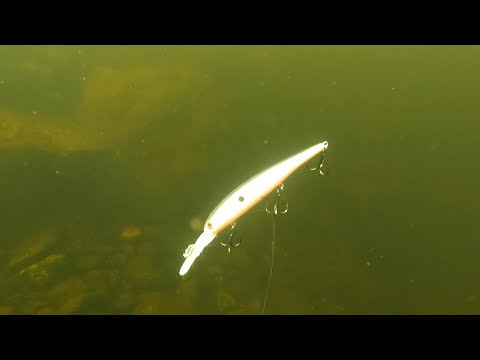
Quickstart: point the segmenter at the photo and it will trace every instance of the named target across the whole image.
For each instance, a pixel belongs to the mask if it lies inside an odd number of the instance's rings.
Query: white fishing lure
[[[229,226],[278,187],[289,176],[296,170],[312,158],[326,150],[329,142],[325,141],[306,149],[272,166],[252,177],[227,195],[211,213],[205,223],[204,230],[195,243],[188,246],[183,255],[185,259],[183,264],[180,269],[179,274],[183,276],[187,273],[194,261],[201,253],[206,246],[211,243],[222,230]]]

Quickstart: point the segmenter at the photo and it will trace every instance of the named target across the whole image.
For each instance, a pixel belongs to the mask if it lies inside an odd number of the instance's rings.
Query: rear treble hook
[[[278,213],[283,214],[287,213],[288,209],[288,201],[287,201],[284,209],[283,210],[279,210],[280,206],[280,194],[284,187],[284,186],[283,182],[276,190],[276,195],[277,193],[275,205],[274,203],[273,208],[274,209],[269,209],[269,205],[267,200],[266,209],[265,207],[266,212],[270,214],[277,215]]]
[[[312,171],[314,171],[318,170],[321,175],[326,175],[328,172],[328,170],[324,172],[323,170],[322,172],[322,167],[324,166],[325,160],[325,154],[323,150],[320,155],[319,160],[317,166],[313,168],[309,167],[308,162],[307,164],[307,168]]]
[[[230,229],[229,239],[228,242],[224,243],[225,242],[220,242],[221,244],[222,245],[227,247],[228,253],[230,253],[232,247],[236,247],[240,245],[241,241],[241,240],[234,242],[234,229],[237,223],[235,222],[233,222]]]

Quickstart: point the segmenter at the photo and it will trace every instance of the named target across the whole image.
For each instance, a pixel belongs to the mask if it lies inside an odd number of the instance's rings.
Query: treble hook
[[[234,238],[233,233],[234,235],[234,229],[236,225],[236,222],[233,222],[230,229],[229,239],[227,243],[220,242],[221,244],[222,245],[227,247],[229,253],[231,252],[231,248],[239,246],[241,242],[241,240],[237,241],[239,242],[234,243],[233,238]]]
[[[325,172],[321,170],[324,165],[325,160],[325,156],[324,152],[322,152],[319,158],[319,161],[317,166],[313,168],[309,167],[308,162],[307,164],[307,168],[312,171],[316,171],[317,170],[319,171],[321,175],[325,175],[329,172],[327,171]]]
[[[283,214],[287,213],[288,209],[288,200],[285,206],[285,209],[279,211],[280,198],[280,194],[284,187],[284,186],[283,182],[276,190],[277,195],[275,204],[273,205],[273,209],[271,210],[269,210],[268,205],[268,200],[266,206],[266,208],[265,209],[267,213],[277,215],[278,213]]]

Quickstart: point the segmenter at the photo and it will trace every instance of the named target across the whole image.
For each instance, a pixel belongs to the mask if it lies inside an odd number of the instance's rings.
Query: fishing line
[[[262,311],[262,316],[264,313],[268,296],[272,277],[274,260],[275,243],[276,235],[276,214],[272,214],[272,241],[271,262],[269,275],[266,292],[264,299],[264,301]]]

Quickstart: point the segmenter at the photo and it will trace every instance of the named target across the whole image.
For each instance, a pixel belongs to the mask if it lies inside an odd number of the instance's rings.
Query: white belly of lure
[[[188,272],[194,261],[201,253],[206,246],[224,229],[229,226],[274,190],[289,176],[296,170],[312,158],[326,150],[329,143],[325,141],[308,148],[270,167],[249,179],[234,190],[220,202],[218,206],[211,213],[206,221],[204,228],[204,232],[200,235],[195,243],[188,246],[183,255],[185,258],[184,262],[180,269],[179,274],[184,275]]]

